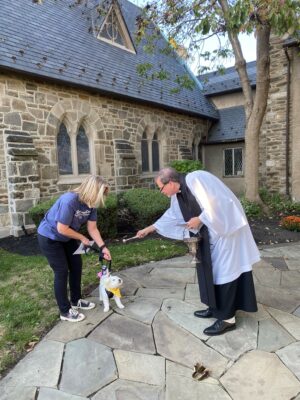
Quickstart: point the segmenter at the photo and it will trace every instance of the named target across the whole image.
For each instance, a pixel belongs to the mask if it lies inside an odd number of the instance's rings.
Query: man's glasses
[[[159,190],[161,194],[164,188],[169,182],[168,182],[164,184],[163,185]]]

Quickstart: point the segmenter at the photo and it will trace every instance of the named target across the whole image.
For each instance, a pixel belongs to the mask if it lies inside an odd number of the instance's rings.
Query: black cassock
[[[214,285],[213,280],[212,263],[211,259],[209,235],[207,226],[203,225],[200,230],[201,239],[198,246],[197,257],[200,261],[196,264],[197,270],[198,282],[201,302],[207,305],[212,309],[213,317],[224,320],[234,316],[236,310],[243,310],[249,312],[253,312],[257,311],[257,305],[253,280],[252,271],[242,273],[237,279],[231,282],[219,285]],[[192,218],[201,214],[201,209],[197,201],[186,184],[185,177],[183,174],[180,178],[180,192],[176,194],[180,209],[182,213],[183,217],[186,222]],[[191,237],[194,234],[190,233]]]
[[[197,257],[200,262],[196,263],[197,270],[198,282],[201,302],[207,305],[213,309],[216,308],[215,287],[213,282],[212,267],[209,238],[208,229],[204,224],[200,230],[200,234],[201,238],[198,246]],[[197,201],[186,184],[185,177],[183,174],[180,178],[180,192],[176,194],[180,209],[184,219],[187,223],[191,218],[201,215],[201,209]],[[194,236],[191,232],[190,236]]]

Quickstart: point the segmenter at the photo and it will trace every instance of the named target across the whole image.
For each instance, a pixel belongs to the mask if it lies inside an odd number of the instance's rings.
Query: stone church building
[[[3,0],[1,4],[0,31],[0,234],[20,235],[24,226],[29,230],[32,226],[27,211],[33,204],[61,193],[79,184],[86,175],[91,173],[103,175],[110,184],[113,191],[118,192],[134,187],[152,187],[155,172],[175,159],[202,158],[205,168],[215,173],[214,166],[209,165],[209,139],[217,126],[225,126],[223,122],[224,114],[218,102],[214,102],[178,55],[164,53],[165,39],[161,38],[154,53],[147,52],[143,40],[138,44],[134,35],[136,19],[141,10],[127,0],[113,1],[104,15],[98,12],[98,1],[90,1],[87,6],[72,6],[73,0],[60,1],[49,0],[42,3],[20,0]],[[288,189],[293,198],[300,200],[296,169],[299,162],[295,155],[300,146],[298,116],[296,111],[297,93],[287,87],[299,84],[299,73],[293,63],[300,65],[297,52],[278,43],[274,46],[275,62],[280,52],[283,62],[274,63],[270,97],[261,147],[261,181],[277,191],[284,192]],[[214,144],[222,148],[218,174],[236,193],[243,190],[243,151],[224,151],[233,148],[228,136],[225,142]],[[183,89],[178,91],[178,83],[183,76],[195,81],[194,90]],[[289,140],[287,145],[285,125],[287,111],[289,115]],[[293,53],[294,58],[284,58],[286,53]],[[231,160],[237,156],[240,160],[238,165]],[[243,134],[238,143],[243,144]],[[233,93],[221,94],[230,97]],[[288,177],[283,173],[288,168]],[[280,71],[276,72],[276,64]]]

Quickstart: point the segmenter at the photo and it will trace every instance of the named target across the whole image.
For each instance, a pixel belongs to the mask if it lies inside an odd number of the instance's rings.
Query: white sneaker
[[[80,313],[72,308],[70,308],[68,313],[62,314],[60,315],[60,319],[64,321],[74,322],[78,322],[82,321],[85,317],[82,313]]]
[[[89,310],[95,308],[95,303],[87,301],[80,299],[79,299],[76,305],[73,305],[72,303],[72,308],[76,310],[79,309],[85,310]]]

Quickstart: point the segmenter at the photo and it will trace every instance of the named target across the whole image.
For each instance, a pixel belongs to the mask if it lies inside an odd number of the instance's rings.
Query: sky
[[[240,39],[243,52],[246,62],[254,61],[256,58],[256,41],[253,35],[248,35],[242,34],[244,35],[240,35]],[[217,48],[217,42],[214,37],[206,42],[205,47],[211,51],[212,50]],[[191,70],[197,75],[197,69],[199,64],[198,60],[194,60],[193,62],[189,62],[188,64]],[[221,64],[225,67],[229,67],[234,66],[234,60],[233,58],[229,60],[222,60]],[[142,7],[147,4],[147,0],[129,0],[133,3],[140,7]],[[201,65],[205,65],[209,66],[208,63],[204,63],[202,60]]]

